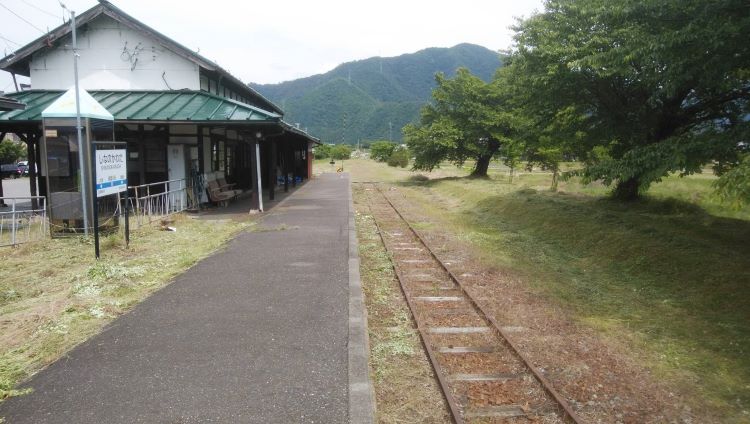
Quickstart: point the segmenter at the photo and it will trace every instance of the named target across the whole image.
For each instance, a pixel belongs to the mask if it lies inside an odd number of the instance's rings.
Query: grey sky
[[[464,42],[474,43],[496,50],[508,48],[512,44],[510,25],[514,24],[514,17],[526,16],[542,8],[542,0],[466,0],[462,2],[437,0],[383,0],[366,2],[335,0],[298,1],[294,0],[260,1],[232,1],[112,0],[114,4],[141,21],[212,60],[246,82],[273,83],[325,72],[344,62],[376,56],[394,56],[430,47],[448,47]],[[32,23],[36,29],[0,6],[0,51],[8,53],[42,35],[39,30],[52,29],[62,23],[62,12],[58,0],[0,0],[1,4]],[[63,0],[65,4],[79,14],[96,4],[95,0]],[[14,91],[9,73],[0,71],[0,90]]]

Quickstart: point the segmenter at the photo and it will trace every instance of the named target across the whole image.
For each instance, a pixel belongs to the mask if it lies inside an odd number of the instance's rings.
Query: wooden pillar
[[[29,134],[27,145],[27,153],[29,177],[30,193],[31,196],[37,196],[37,173],[36,150],[38,149],[38,145],[41,138],[37,133]],[[38,209],[39,205],[37,199],[32,199],[32,209]]]
[[[46,204],[49,205],[49,194],[47,188],[47,178],[41,176],[41,174],[37,174],[37,178],[38,190],[39,195],[44,196],[47,198]],[[41,163],[42,165],[41,152],[42,152],[41,143],[43,142],[43,138],[39,137],[37,141],[35,152],[35,162],[37,165],[38,171],[42,169]]]
[[[38,144],[40,140],[40,134],[36,132],[30,132],[26,133],[18,133],[19,138],[27,145],[27,154],[30,191],[30,196],[37,196],[37,176],[36,172],[37,164],[37,156]],[[38,203],[37,199],[32,199],[31,204],[33,209],[38,209]]]
[[[289,171],[289,162],[290,164],[289,155],[289,147],[286,141],[283,146],[282,152],[283,158],[283,167],[284,187],[284,191],[288,193],[289,187],[289,177],[288,179]]]
[[[2,181],[3,179],[2,174],[0,174],[0,198],[5,197],[4,196],[3,185]],[[0,132],[0,142],[2,142],[5,138],[6,132]],[[6,206],[6,205],[3,200],[0,199],[0,206]]]
[[[204,145],[205,140],[204,139],[203,128],[205,127],[199,125],[197,128],[198,134],[198,139],[197,137],[198,143],[198,173],[201,175],[205,174],[204,153],[205,146]]]
[[[260,152],[260,144],[259,140],[250,141],[251,157],[252,191],[251,202],[251,210],[263,212],[262,191],[261,171]]]
[[[291,148],[292,166],[292,187],[296,189],[296,178],[298,173],[297,170],[298,165],[297,160],[297,152],[296,143],[294,143]]]
[[[313,143],[311,142],[307,142],[307,151],[306,155],[307,163],[307,179],[311,179],[312,177],[313,159],[313,153],[312,149]]]
[[[268,161],[269,165],[268,167],[269,195],[269,200],[275,200],[275,189],[277,182],[277,143],[271,140],[268,147],[269,155]]]

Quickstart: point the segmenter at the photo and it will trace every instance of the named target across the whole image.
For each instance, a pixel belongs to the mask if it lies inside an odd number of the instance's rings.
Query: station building
[[[262,208],[263,193],[272,200],[277,189],[288,190],[289,186],[311,176],[313,146],[320,141],[299,128],[284,121],[282,110],[220,66],[137,20],[107,1],[100,0],[99,4],[76,17],[79,85],[114,116],[114,140],[127,142],[128,186],[183,179],[200,193],[200,202],[213,201],[205,188],[207,181],[220,177],[236,189],[250,193],[254,204]],[[0,60],[0,70],[31,78],[31,88],[7,94],[5,101],[26,106],[0,112],[0,135],[15,133],[28,145],[31,195],[49,195],[49,178],[43,157],[46,144],[41,113],[74,85],[74,79],[71,24],[66,23]],[[74,141],[58,155],[68,155],[70,164],[77,163]]]

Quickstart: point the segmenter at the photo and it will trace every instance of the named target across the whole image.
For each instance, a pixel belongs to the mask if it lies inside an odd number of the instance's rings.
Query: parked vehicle
[[[21,167],[17,164],[4,164],[0,166],[0,177],[5,178],[18,178],[24,175],[25,167]]]

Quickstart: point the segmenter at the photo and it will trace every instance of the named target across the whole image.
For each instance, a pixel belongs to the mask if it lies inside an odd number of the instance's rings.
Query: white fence
[[[128,199],[128,204],[132,228],[136,229],[153,222],[161,220],[173,214],[199,206],[198,201],[188,188],[185,178],[129,187],[130,192],[135,196]]]
[[[135,196],[128,198],[128,205],[130,216],[131,229],[136,229],[164,219],[173,214],[199,206],[199,200],[191,188],[187,186],[186,179],[179,179],[129,187],[129,192]],[[7,246],[13,246],[23,243],[42,240],[50,236],[50,225],[46,210],[46,199],[42,196],[32,196],[30,197],[0,197],[0,247]],[[119,193],[114,210],[106,211],[100,203],[100,219],[109,216],[122,218],[121,210],[122,200]]]
[[[0,246],[14,246],[19,244],[46,239],[49,235],[49,222],[46,212],[45,197],[41,196],[31,196],[29,197],[0,197]],[[36,203],[36,208],[32,207]]]

